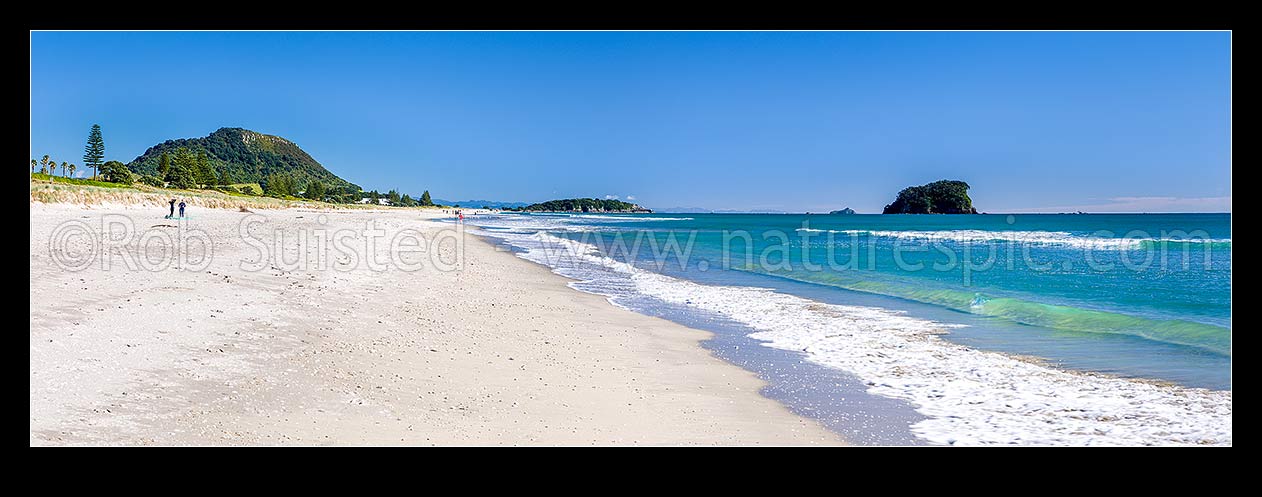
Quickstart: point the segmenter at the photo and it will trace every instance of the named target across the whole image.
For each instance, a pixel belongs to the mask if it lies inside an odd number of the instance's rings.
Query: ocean
[[[467,219],[519,255],[575,280],[573,288],[607,297],[615,305],[715,332],[706,345],[719,357],[756,372],[770,383],[764,394],[860,443],[1109,445],[1116,444],[1227,444],[1231,442],[1231,220],[1229,214],[903,215],[658,214],[500,214]]]

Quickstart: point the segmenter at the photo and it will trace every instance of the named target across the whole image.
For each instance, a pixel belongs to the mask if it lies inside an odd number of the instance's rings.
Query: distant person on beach
[[[168,219],[174,217],[176,200],[175,199],[171,199],[169,203],[170,205],[170,211],[167,217]]]
[[[179,217],[181,218],[185,217],[185,213],[186,203],[182,200],[179,204]]]

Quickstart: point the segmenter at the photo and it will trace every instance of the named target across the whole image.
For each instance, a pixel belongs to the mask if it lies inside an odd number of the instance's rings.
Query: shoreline
[[[49,204],[31,206],[31,444],[149,445],[322,444],[351,445],[404,444],[472,445],[739,444],[795,445],[844,443],[841,437],[759,393],[767,384],[748,371],[720,359],[700,345],[710,334],[614,306],[602,297],[572,289],[565,278],[481,239],[464,245],[465,269],[454,272],[267,270],[245,273],[233,265],[246,248],[228,236],[247,213],[205,209],[193,224],[207,229],[215,242],[216,260],[203,272],[170,269],[156,273],[89,268],[72,274],[53,267],[47,253],[52,228],[61,221],[78,218],[90,223],[108,212],[145,220],[142,228],[162,230],[160,217],[145,209],[91,209]],[[350,226],[369,218],[387,221],[386,231],[410,227],[431,233],[443,225],[419,219],[440,214],[414,210],[386,211],[257,210],[280,230],[318,228],[318,218],[327,218],[327,226]]]
[[[614,297],[580,288],[585,281],[568,276],[543,263],[522,257],[527,251],[513,245],[506,240],[483,233],[476,236],[568,281],[567,286],[582,294],[600,297],[609,305],[643,316],[663,319],[681,326],[703,331],[711,335],[699,342],[699,346],[725,362],[754,374],[765,383],[758,394],[777,402],[798,415],[814,420],[853,445],[878,446],[919,446],[932,444],[912,433],[910,425],[927,418],[904,400],[872,395],[861,379],[846,371],[817,364],[800,351],[767,347],[764,342],[750,337],[758,331],[737,323],[724,321],[683,306],[659,306],[643,309],[617,302]]]
[[[520,256],[580,281],[570,286],[607,297],[618,305],[651,315],[663,315],[682,324],[698,323],[721,336],[741,335],[728,343],[736,352],[721,357],[743,366],[798,391],[792,397],[776,396],[796,411],[824,421],[850,417],[863,403],[839,381],[830,393],[851,403],[828,412],[816,398],[801,397],[799,367],[782,368],[788,375],[765,374],[764,360],[752,352],[771,347],[789,353],[805,352],[805,362],[850,373],[867,384],[866,394],[909,402],[921,416],[911,427],[915,435],[931,443],[954,445],[1030,444],[1035,445],[1230,445],[1230,392],[1086,373],[1014,358],[1006,353],[971,347],[940,338],[944,330],[968,325],[911,316],[900,308],[853,302],[837,297],[783,291],[781,286],[717,278],[692,278],[682,272],[655,272],[606,254],[596,242],[545,233],[529,234],[535,227],[498,223],[493,235],[522,250]],[[858,423],[833,428],[860,443],[872,443]]]

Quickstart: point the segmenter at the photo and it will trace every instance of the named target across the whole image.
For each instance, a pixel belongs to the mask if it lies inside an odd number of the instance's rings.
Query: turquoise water
[[[659,273],[711,285],[764,287],[822,302],[865,305],[892,309],[964,327],[952,329],[946,339],[973,347],[1039,357],[1062,367],[1176,382],[1188,386],[1230,390],[1231,328],[1231,220],[1229,214],[1075,215],[964,215],[960,216],[671,214],[645,215],[507,215],[474,221],[490,230],[527,232],[539,230],[595,246],[608,257]]]

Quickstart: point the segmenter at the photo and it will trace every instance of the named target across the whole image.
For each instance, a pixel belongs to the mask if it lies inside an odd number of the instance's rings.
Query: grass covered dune
[[[89,181],[65,182],[58,178],[52,182],[32,180],[30,188],[30,200],[32,204],[62,204],[86,207],[116,206],[155,207],[166,207],[170,199],[174,198],[183,201],[194,207],[224,209],[246,208],[255,209],[279,209],[305,206],[338,209],[348,209],[377,206],[361,206],[357,204],[331,204],[301,200],[291,200],[260,196],[234,195],[216,191],[190,190],[178,190],[137,185],[131,186],[113,186],[108,183],[98,186]]]

